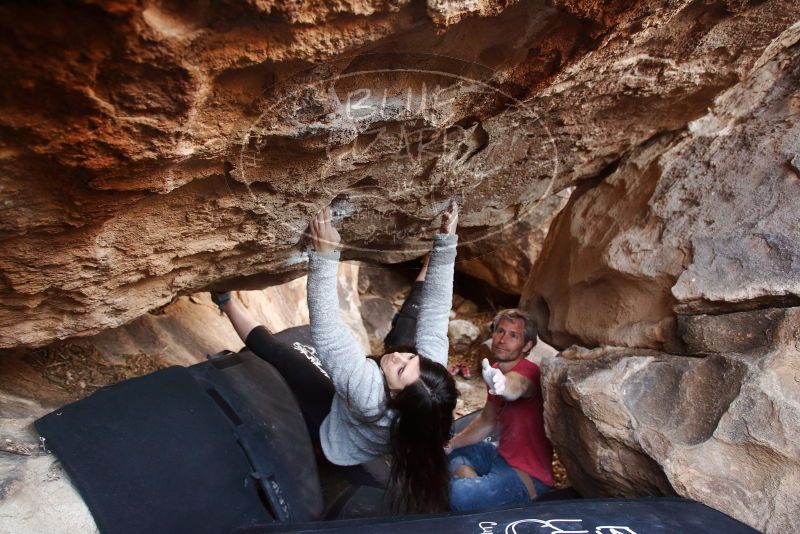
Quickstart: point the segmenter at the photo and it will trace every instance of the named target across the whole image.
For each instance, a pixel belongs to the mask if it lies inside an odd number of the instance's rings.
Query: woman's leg
[[[217,296],[222,311],[227,315],[239,336],[250,350],[260,358],[274,366],[283,377],[296,397],[312,439],[315,443],[319,443],[319,429],[324,419],[330,411],[335,390],[332,383],[320,366],[313,347],[292,347],[278,340],[263,326],[253,319],[244,306],[234,298],[225,299]]]
[[[284,378],[297,399],[313,441],[318,444],[320,426],[329,413],[335,392],[332,382],[320,367],[313,351],[313,347],[303,347],[296,349],[278,340],[264,326],[258,325],[249,332],[245,341],[248,348],[259,357],[274,366]]]
[[[427,273],[428,264],[430,255],[425,257],[422,268],[419,273],[409,295],[405,301],[401,308],[392,320],[392,327],[390,331],[386,336],[384,340],[385,352],[392,352],[397,349],[407,350],[415,345],[416,326],[420,308],[423,284]]]
[[[224,312],[231,322],[235,330],[243,342],[245,342],[249,333],[260,324],[255,321],[237,299],[234,299],[232,295],[226,294],[230,299],[219,305],[221,310]]]

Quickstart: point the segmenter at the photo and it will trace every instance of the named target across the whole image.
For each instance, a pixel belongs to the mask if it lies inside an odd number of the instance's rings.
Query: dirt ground
[[[100,353],[96,348],[75,343],[66,343],[37,349],[25,357],[26,361],[48,381],[62,388],[76,399],[84,397],[102,387],[117,383],[127,379],[151,373],[168,365],[160,356],[141,353],[106,356]]]

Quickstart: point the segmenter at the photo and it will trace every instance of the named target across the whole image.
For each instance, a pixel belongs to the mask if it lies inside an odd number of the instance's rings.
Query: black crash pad
[[[576,500],[571,501],[535,502],[523,507],[513,507],[473,513],[424,515],[376,519],[360,519],[313,523],[251,526],[237,530],[237,534],[303,533],[316,532],[350,534],[365,534],[378,532],[382,534],[406,534],[410,532],[422,532],[500,534],[699,534],[721,533],[728,534],[757,534],[757,531],[701,503],[677,498],[645,498],[637,499]]]
[[[46,445],[58,457],[89,508],[101,532],[117,534],[164,533],[220,534],[243,526],[280,519],[311,520],[323,510],[313,451],[297,404],[282,378],[273,368],[247,351],[186,368],[172,367],[99,390],[88,397],[57,410],[36,421],[35,428],[46,440]]]

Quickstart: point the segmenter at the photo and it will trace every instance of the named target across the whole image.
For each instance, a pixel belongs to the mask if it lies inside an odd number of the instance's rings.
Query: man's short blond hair
[[[492,322],[491,329],[493,332],[501,319],[522,319],[524,322],[524,339],[525,343],[532,341],[536,345],[538,334],[536,324],[529,314],[519,309],[513,308],[515,309],[506,309],[502,310],[496,314]]]

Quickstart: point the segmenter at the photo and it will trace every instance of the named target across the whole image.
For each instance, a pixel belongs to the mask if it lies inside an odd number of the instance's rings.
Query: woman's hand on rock
[[[454,234],[456,231],[459,215],[459,209],[458,204],[454,201],[452,201],[442,214],[442,220],[439,232],[443,234]]]
[[[336,250],[341,240],[339,233],[332,225],[332,219],[330,207],[326,205],[312,220],[310,226],[311,239],[314,250],[321,252],[330,252]]]

